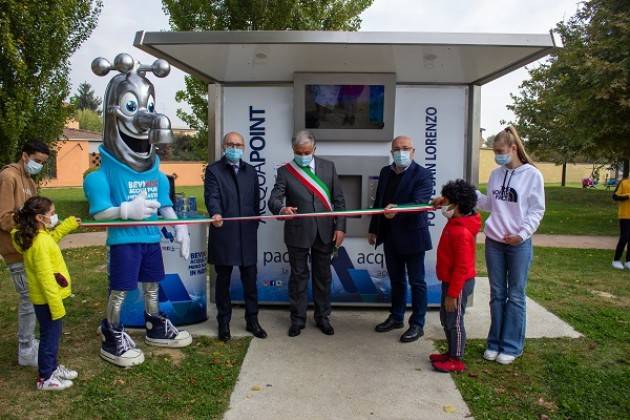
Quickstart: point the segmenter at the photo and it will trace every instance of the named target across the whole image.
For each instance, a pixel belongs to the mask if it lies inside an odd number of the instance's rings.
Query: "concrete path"
[[[402,329],[382,334],[373,332],[373,326],[387,317],[386,308],[368,309],[335,309],[331,318],[337,334],[330,337],[324,335],[309,321],[306,328],[299,337],[290,338],[286,335],[289,321],[287,308],[266,308],[260,312],[261,323],[270,335],[266,340],[253,339],[241,369],[239,379],[231,398],[230,409],[225,415],[225,419],[366,419],[460,419],[469,416],[468,409],[450,376],[433,371],[427,357],[434,349],[432,340],[444,338],[437,310],[431,310],[428,315],[424,338],[415,343],[403,344],[397,341]],[[528,299],[528,320],[527,337],[580,337],[574,329],[533,301]],[[467,334],[472,338],[485,338],[489,324],[489,290],[487,278],[480,278],[477,282],[473,306],[466,313]],[[210,321],[185,328],[194,334],[216,336],[216,323],[214,319],[214,308],[210,308]],[[242,319],[243,309],[236,307],[231,326],[233,336],[246,335]]]
[[[587,236],[565,235],[556,235],[536,234],[534,237],[534,246],[566,248],[593,249],[615,249],[618,237],[608,236]],[[63,249],[91,246],[101,246],[105,245],[106,235],[105,231],[78,233],[69,235],[62,240],[61,245]],[[482,233],[478,235],[477,242],[484,243],[485,237]]]

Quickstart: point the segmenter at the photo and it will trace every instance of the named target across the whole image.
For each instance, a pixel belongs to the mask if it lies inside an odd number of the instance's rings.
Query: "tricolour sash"
[[[301,167],[292,160],[288,163],[285,166],[290,174],[292,175],[303,185],[319,199],[328,211],[332,211],[333,209],[330,191],[328,187],[313,171],[309,166]]]

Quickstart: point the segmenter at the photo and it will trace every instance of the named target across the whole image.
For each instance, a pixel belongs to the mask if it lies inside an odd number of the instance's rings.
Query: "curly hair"
[[[454,181],[450,181],[442,187],[441,195],[447,199],[450,204],[457,205],[461,214],[466,215],[473,213],[477,202],[476,188],[462,179],[458,179]]]
[[[53,203],[50,199],[40,196],[35,196],[30,198],[24,203],[23,207],[14,214],[14,219],[18,230],[15,235],[15,241],[20,248],[25,251],[31,247],[34,239],[37,234],[39,227],[39,223],[34,216],[39,215],[44,215],[50,210]]]

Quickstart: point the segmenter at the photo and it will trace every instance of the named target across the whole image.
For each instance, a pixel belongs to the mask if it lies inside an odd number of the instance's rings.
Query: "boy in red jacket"
[[[442,233],[437,250],[437,276],[442,282],[442,293],[440,313],[441,323],[444,329],[448,344],[448,352],[443,354],[431,354],[430,359],[434,368],[439,371],[446,372],[460,372],[466,369],[462,360],[464,353],[466,338],[463,319],[468,297],[473,293],[476,272],[475,267],[476,236],[481,227],[481,218],[475,210],[477,199],[475,188],[463,180],[457,180],[450,182],[443,186],[441,193],[445,201],[441,211],[448,221]]]

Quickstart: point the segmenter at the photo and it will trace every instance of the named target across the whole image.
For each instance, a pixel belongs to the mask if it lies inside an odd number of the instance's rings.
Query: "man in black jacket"
[[[411,287],[412,313],[409,322],[409,328],[400,338],[400,342],[412,342],[423,336],[427,303],[427,288],[424,276],[424,253],[432,248],[426,213],[414,213],[404,214],[388,213],[384,215],[373,216],[370,223],[368,240],[370,244],[378,246],[383,243],[387,269],[391,283],[391,312],[387,320],[375,327],[376,332],[384,332],[403,327],[406,302],[406,291],[405,270]],[[414,150],[412,139],[406,136],[399,136],[392,141],[391,152],[395,163],[381,168],[374,205],[375,208],[385,207],[389,208],[404,204],[427,204],[431,198],[433,187],[433,180],[430,171],[414,162]]]
[[[209,229],[208,261],[213,264],[216,272],[215,299],[219,332],[219,339],[226,341],[231,339],[229,326],[231,315],[230,278],[234,266],[239,266],[242,281],[245,306],[246,329],[258,338],[266,338],[267,334],[258,321],[258,305],[256,280],[257,274],[257,237],[258,221],[229,222],[223,223],[222,217],[255,216],[260,214],[259,183],[255,168],[242,160],[245,145],[243,137],[239,133],[231,132],[226,134],[223,140],[224,157],[206,168],[204,186],[204,194],[207,211],[215,219]]]

